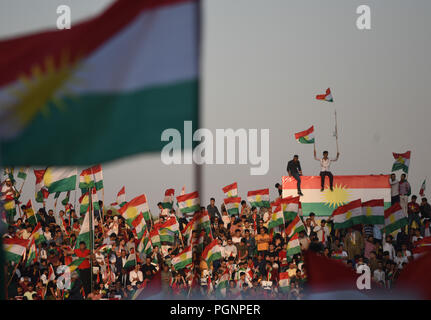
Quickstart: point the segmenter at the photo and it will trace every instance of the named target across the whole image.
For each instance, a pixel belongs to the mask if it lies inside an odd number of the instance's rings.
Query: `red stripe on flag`
[[[314,126],[311,126],[309,129],[302,131],[298,133],[295,133],[295,139],[299,139],[300,138],[308,135],[313,132],[314,132]]]
[[[339,185],[344,187],[348,189],[356,189],[379,188],[390,188],[389,179],[389,175],[338,175],[334,177],[334,186]],[[321,176],[301,176],[301,190],[310,189],[321,189]],[[295,179],[287,176],[283,176],[283,189],[297,189],[297,183]]]
[[[58,30],[39,33],[12,39],[0,42],[0,82],[0,87],[15,80],[22,75],[30,76],[31,68],[35,65],[44,65],[45,59],[49,56],[53,61],[54,67],[58,68],[65,53],[68,54],[72,63],[87,56],[96,50],[117,33],[123,29],[137,17],[141,12],[154,9],[165,6],[178,4],[186,2],[191,2],[197,0],[119,0],[100,15],[87,21],[75,25],[69,30]]]
[[[264,195],[269,195],[269,190],[268,188],[266,189],[262,189],[253,191],[249,191],[247,194],[247,196]]]
[[[351,201],[351,202],[345,205],[341,206],[334,210],[332,216],[343,214],[349,211],[357,208],[361,208],[361,200],[359,199],[357,200]]]
[[[399,203],[398,202],[396,203],[384,211],[384,217],[385,219],[389,217],[392,214],[398,211],[402,210],[402,209]]]
[[[187,200],[199,198],[199,192],[197,191],[191,193],[178,196],[177,199],[178,202],[183,202]]]
[[[373,200],[367,201],[362,203],[362,207],[383,207],[384,205],[384,200],[382,199],[376,199],[378,200]]]

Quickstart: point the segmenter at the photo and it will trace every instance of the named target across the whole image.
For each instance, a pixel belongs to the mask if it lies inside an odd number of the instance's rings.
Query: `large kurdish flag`
[[[250,191],[249,191],[247,195],[247,199],[251,206],[260,207],[265,207],[269,208],[270,206],[269,189],[260,189],[262,190]]]
[[[129,226],[133,228],[133,222],[138,216],[141,212],[143,214],[145,219],[145,213],[149,214],[149,209],[147,201],[145,194],[143,194],[133,199],[120,208],[118,211],[123,217],[126,221]]]
[[[335,229],[342,229],[350,227],[359,224],[363,224],[362,204],[360,198],[347,204],[339,207],[335,209],[332,215]]]
[[[389,234],[395,231],[404,227],[408,224],[408,219],[406,215],[402,209],[399,203],[397,202],[392,206],[384,211],[385,225],[382,231],[386,232],[386,234]]]
[[[192,264],[192,247],[190,246],[186,248],[180,253],[180,254],[172,258],[172,264],[177,271],[186,267]]]
[[[318,216],[328,217],[332,214],[333,210],[340,206],[348,203],[353,200],[360,199],[365,202],[376,199],[383,199],[385,208],[390,207],[391,198],[390,193],[389,175],[342,175],[338,176],[334,176],[334,191],[331,192],[329,188],[329,179],[325,179],[325,190],[321,192],[321,180],[320,176],[301,176],[301,188],[304,195],[300,197],[301,204],[303,215],[309,215],[310,212],[314,212]],[[283,189],[283,198],[297,195],[296,179],[284,175],[282,179]]]
[[[302,231],[305,231],[305,227],[302,221],[299,217],[298,214],[294,219],[288,226],[285,231],[287,236],[289,238],[293,236],[293,235]]]
[[[102,14],[82,23],[74,25],[70,30],[56,30],[34,34],[0,42],[0,95],[2,99],[2,116],[0,120],[0,136],[3,165],[85,165],[102,162],[137,153],[160,151],[165,144],[160,138],[162,131],[172,127],[183,133],[184,121],[190,120],[196,125],[198,118],[198,80],[199,8],[197,0],[118,0]],[[148,119],[163,119],[163,121],[152,121]],[[95,118],[100,126],[95,126]]]
[[[362,203],[362,207],[363,221],[364,224],[372,224],[383,225],[384,223],[384,200],[382,199],[378,199],[376,200],[372,200],[365,202]]]
[[[284,218],[282,209],[280,205],[276,207],[272,213],[270,218],[268,222],[268,229],[271,229],[277,226],[283,225],[284,223]]]
[[[218,244],[218,240],[214,239],[211,243],[206,246],[202,254],[202,258],[206,261],[208,265],[213,261],[218,260],[222,258],[220,245]]]
[[[186,213],[195,212],[200,210],[200,200],[198,191],[182,195],[175,197],[177,198],[178,206],[181,212],[182,213]]]
[[[241,198],[239,197],[230,197],[224,199],[225,206],[227,211],[230,216],[237,215],[239,214],[239,207],[241,202]]]
[[[49,193],[63,192],[66,191],[75,190],[76,186],[77,169],[68,167],[50,167],[46,169],[46,170],[43,176],[43,181],[45,186],[48,190]]]
[[[18,263],[20,262],[23,255],[25,254],[27,246],[28,246],[29,240],[27,240],[16,238],[3,238],[2,240],[3,244],[3,248],[5,253],[5,257],[7,261],[15,261],[13,262]]]
[[[298,143],[305,144],[312,144],[315,142],[314,137],[314,126],[312,126],[308,129],[297,133],[295,133],[295,139],[296,139]]]
[[[299,209],[300,199],[299,195],[298,197],[292,197],[284,198],[280,200],[280,205],[282,209],[284,216],[285,221],[291,221],[297,216]]]

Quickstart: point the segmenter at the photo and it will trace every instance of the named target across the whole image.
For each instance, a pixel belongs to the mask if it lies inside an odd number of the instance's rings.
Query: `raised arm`
[[[340,153],[338,151],[337,154],[336,158],[331,160],[332,161],[337,161],[339,158]]]

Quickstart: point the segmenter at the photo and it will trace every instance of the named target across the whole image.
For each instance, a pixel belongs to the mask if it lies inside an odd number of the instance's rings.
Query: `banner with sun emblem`
[[[390,193],[389,175],[342,175],[338,176],[334,176],[334,191],[329,190],[329,182],[325,181],[325,190],[321,192],[321,180],[320,176],[301,176],[301,188],[304,195],[300,197],[303,215],[307,215],[312,211],[318,216],[322,216],[326,217],[331,216],[332,212],[337,208],[348,203],[353,200],[360,199],[364,202],[376,199],[383,199],[384,203],[384,208],[390,207],[391,198]],[[296,179],[284,175],[282,179],[283,191],[283,198],[290,196],[296,196],[297,192]]]

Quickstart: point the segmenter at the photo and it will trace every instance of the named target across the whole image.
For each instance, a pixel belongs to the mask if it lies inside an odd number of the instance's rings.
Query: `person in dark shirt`
[[[293,159],[288,162],[287,169],[289,176],[293,176],[297,182],[297,185],[298,195],[303,196],[302,192],[301,191],[301,181],[300,176],[302,175],[302,171],[298,155],[294,155]]]
[[[431,219],[431,205],[427,202],[427,198],[423,197],[421,200],[420,209],[421,216],[422,218]]]
[[[213,198],[210,199],[210,203],[207,207],[207,210],[210,217],[213,222],[215,220],[213,219],[217,216],[220,220],[221,219],[221,215],[218,209],[215,205],[215,199]]]
[[[276,182],[275,187],[277,190],[280,197],[282,196],[282,187],[278,182],[277,184]]]

